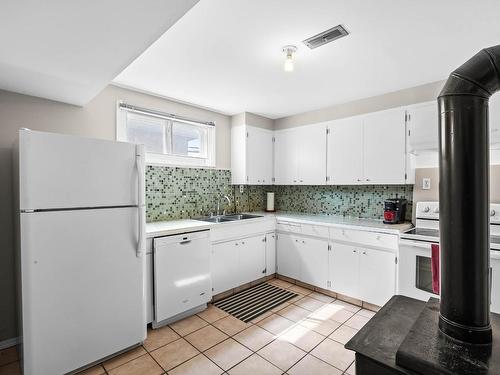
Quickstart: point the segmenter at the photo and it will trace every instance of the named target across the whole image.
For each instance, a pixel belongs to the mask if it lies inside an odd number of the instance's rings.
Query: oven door
[[[423,241],[402,239],[400,241],[399,273],[398,271],[399,278],[398,283],[399,287],[398,294],[426,301],[431,297],[439,298],[439,295],[432,293],[431,247],[432,243]]]
[[[491,266],[491,312],[500,313],[500,251],[494,250],[490,251],[491,260],[490,264]]]

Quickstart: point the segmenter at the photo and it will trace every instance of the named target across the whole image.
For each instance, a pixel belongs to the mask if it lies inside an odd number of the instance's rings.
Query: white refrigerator
[[[144,149],[139,145],[27,130],[20,130],[18,147],[15,151],[18,189],[19,219],[18,251],[21,353],[25,375],[53,375],[71,372],[142,342],[146,338],[145,265]]]

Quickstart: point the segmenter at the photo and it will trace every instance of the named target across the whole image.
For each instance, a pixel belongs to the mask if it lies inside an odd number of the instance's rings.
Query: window
[[[146,149],[146,162],[154,164],[203,166],[215,166],[215,127],[213,123],[207,123],[190,120],[168,114],[142,109],[119,103],[117,117],[117,140],[144,144]]]

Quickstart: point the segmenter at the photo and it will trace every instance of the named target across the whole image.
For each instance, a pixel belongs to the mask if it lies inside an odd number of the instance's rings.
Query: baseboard
[[[19,342],[19,338],[17,337],[16,337],[2,341],[0,341],[0,350],[1,350],[17,345]]]

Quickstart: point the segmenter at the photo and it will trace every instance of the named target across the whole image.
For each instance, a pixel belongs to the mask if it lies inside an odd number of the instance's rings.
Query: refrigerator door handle
[[[138,176],[138,219],[139,223],[138,227],[139,231],[138,236],[137,253],[137,257],[142,257],[146,253],[145,244],[145,220],[146,222],[145,213],[145,150],[144,145],[136,145],[136,157]]]

